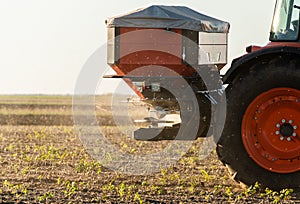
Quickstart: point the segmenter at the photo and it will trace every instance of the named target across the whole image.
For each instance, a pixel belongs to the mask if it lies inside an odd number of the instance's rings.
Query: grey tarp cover
[[[227,33],[229,30],[229,23],[207,16],[197,12],[187,7],[181,6],[159,6],[155,5],[147,8],[137,10],[133,12],[106,20],[107,27],[124,27],[147,28],[169,28],[184,29],[202,32],[221,33]]]

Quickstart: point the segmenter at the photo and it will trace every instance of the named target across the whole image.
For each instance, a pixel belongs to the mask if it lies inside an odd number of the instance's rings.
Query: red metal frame
[[[295,47],[300,48],[300,42],[271,42],[267,44],[268,45],[261,47],[263,46],[258,46],[252,45],[247,47],[246,49],[247,53],[249,53],[257,51],[263,49],[274,47],[280,47],[284,46],[291,47]]]
[[[119,29],[118,44],[115,48],[120,50],[116,51],[119,53],[120,59],[116,59],[116,63],[110,65],[117,74],[119,76],[148,76],[149,74],[143,72],[144,69],[139,70],[138,68],[154,65],[151,76],[155,76],[155,66],[161,66],[169,69],[181,76],[192,76],[195,72],[194,68],[184,63],[182,59],[183,40],[182,35],[182,29],[172,29],[168,30],[159,28],[155,29],[122,27],[117,29]],[[141,99],[145,99],[142,93],[132,84],[131,80],[124,78],[124,80],[135,92]],[[170,71],[168,74],[158,73],[164,76],[169,76]]]
[[[120,58],[117,63],[110,66],[117,72],[117,74],[122,76],[126,75],[140,67],[144,66],[153,65],[158,65],[163,66],[169,68],[177,73],[182,76],[190,76],[194,74],[195,70],[191,67],[186,64],[182,61],[182,29],[172,29],[170,30],[162,29],[128,28],[124,27],[120,28],[119,44],[119,48]]]

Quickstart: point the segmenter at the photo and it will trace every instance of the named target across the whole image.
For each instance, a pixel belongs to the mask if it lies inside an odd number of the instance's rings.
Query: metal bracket
[[[212,93],[217,94],[220,96],[222,96],[224,94],[226,87],[227,89],[228,84],[224,84],[221,89],[218,89],[206,91],[197,91],[197,93],[202,94],[204,94],[205,97],[208,98],[213,105],[217,105],[218,104],[218,100],[217,100],[211,95]]]

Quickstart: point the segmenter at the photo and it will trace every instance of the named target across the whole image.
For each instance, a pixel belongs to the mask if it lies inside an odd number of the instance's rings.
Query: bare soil
[[[71,97],[59,97],[5,96],[0,99],[0,203],[7,203],[300,203],[300,195],[299,190],[284,189],[280,192],[275,192],[268,189],[262,189],[258,185],[250,187],[243,186],[231,180],[228,175],[226,169],[221,163],[214,152],[204,159],[199,159],[199,152],[203,139],[196,140],[190,149],[179,161],[167,168],[149,175],[128,175],[108,169],[105,165],[93,159],[84,148],[73,125]],[[135,154],[158,151],[165,147],[171,141],[153,142],[138,142],[123,136],[116,131],[115,124],[109,114],[107,103],[97,104],[102,107],[101,112],[97,117],[104,129],[109,141],[121,150],[128,153]],[[58,111],[60,114],[52,114]]]

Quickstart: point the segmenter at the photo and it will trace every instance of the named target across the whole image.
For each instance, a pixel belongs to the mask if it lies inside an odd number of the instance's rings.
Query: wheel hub
[[[300,123],[300,91],[295,89],[287,88],[275,88],[261,94],[252,101],[245,112],[242,123],[242,136],[244,147],[253,160],[262,167],[270,171],[281,173],[292,173],[300,170],[300,142],[298,126]]]
[[[292,126],[290,125],[292,124],[286,123],[285,123],[281,125],[280,128],[280,134],[285,137],[290,137],[294,132],[294,130]]]

